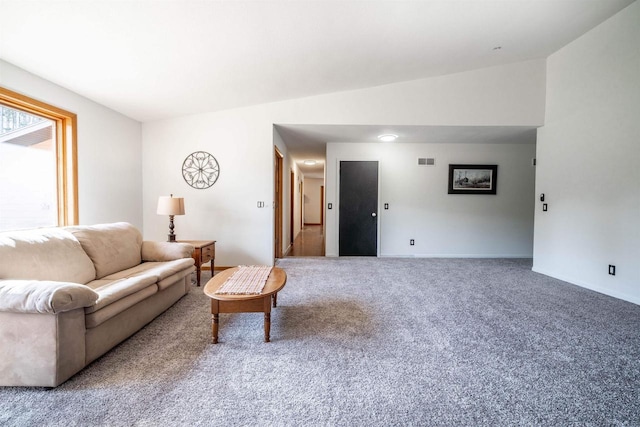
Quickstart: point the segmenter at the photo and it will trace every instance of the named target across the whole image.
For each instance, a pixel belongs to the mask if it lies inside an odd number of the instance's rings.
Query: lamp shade
[[[185,215],[184,198],[175,198],[171,196],[162,196],[158,198],[157,215]]]

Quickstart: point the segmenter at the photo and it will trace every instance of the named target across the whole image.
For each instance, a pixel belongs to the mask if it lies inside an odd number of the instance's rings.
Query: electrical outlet
[[[384,205],[384,209],[387,210],[389,209],[389,203],[385,203]]]
[[[326,208],[331,209],[332,209],[332,203],[328,203],[328,207]]]
[[[410,239],[410,245],[413,246],[415,245],[415,241],[414,239]]]
[[[543,212],[547,212],[548,211],[548,207],[547,203],[543,203],[542,208]]]
[[[616,268],[615,265],[609,265],[608,267],[609,271],[608,274],[611,275],[615,276],[616,272]]]

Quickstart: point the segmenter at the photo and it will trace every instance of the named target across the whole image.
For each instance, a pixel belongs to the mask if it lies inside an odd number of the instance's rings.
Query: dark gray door
[[[340,161],[339,239],[339,256],[377,256],[377,218],[378,196],[378,161]]]

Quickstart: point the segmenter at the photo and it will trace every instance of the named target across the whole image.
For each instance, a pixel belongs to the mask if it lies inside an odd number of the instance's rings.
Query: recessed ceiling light
[[[398,137],[397,135],[393,134],[383,134],[378,136],[378,139],[385,142],[390,142],[395,141]]]
[[[312,166],[316,164],[317,163],[316,160],[305,160],[304,163],[306,165]]]

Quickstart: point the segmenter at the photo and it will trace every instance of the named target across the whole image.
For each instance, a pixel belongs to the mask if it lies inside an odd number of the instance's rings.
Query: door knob
[[[374,211],[371,215],[372,217],[376,217],[377,215]]]

